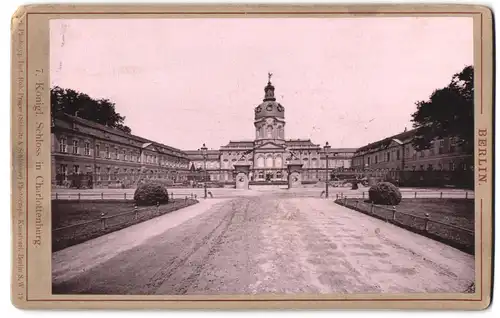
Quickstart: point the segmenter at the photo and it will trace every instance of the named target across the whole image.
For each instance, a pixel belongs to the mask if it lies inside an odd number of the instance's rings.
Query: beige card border
[[[20,7],[12,17],[12,86],[11,90],[12,176],[12,303],[19,308],[219,308],[231,309],[254,308],[360,308],[453,309],[483,309],[488,307],[491,299],[492,251],[493,125],[493,42],[492,13],[488,8],[480,6],[456,5],[33,5]],[[179,18],[234,17],[243,18],[266,17],[343,17],[348,16],[364,17],[383,16],[466,16],[474,18],[475,122],[476,145],[475,160],[476,234],[476,292],[472,294],[379,294],[287,296],[260,295],[246,296],[223,295],[213,296],[141,296],[51,295],[51,273],[50,174],[51,151],[50,134],[49,19],[65,18]]]

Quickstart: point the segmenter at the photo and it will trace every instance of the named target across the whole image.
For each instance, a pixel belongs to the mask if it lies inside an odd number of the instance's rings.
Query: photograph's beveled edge
[[[239,15],[247,11],[259,14],[266,10],[279,11],[279,14],[293,14],[293,10],[299,10],[306,14],[319,11],[327,15],[335,15],[335,13],[347,13],[358,14],[367,8],[378,8],[376,15],[384,10],[404,12],[403,15],[412,14],[418,14],[418,10],[433,11],[447,9],[447,14],[464,13],[481,13],[483,20],[483,36],[488,44],[492,46],[492,14],[491,9],[485,6],[453,5],[438,5],[434,6],[424,5],[415,6],[407,5],[368,6],[362,5],[320,5],[316,6],[304,5],[285,6],[279,5],[251,5],[247,6],[235,5],[214,6],[198,5],[162,5],[140,6],[135,5],[127,6],[105,5],[30,5],[20,7],[13,16],[12,23],[13,40],[12,53],[16,47],[16,41],[13,33],[18,29],[19,23],[24,23],[24,17],[31,13],[56,14],[63,14],[67,12],[86,14],[87,9],[89,14],[95,14],[99,12],[110,13],[114,10],[124,10],[124,12],[119,11],[115,14],[123,14],[132,10],[145,11],[133,13],[141,15],[146,13],[146,9],[158,14],[175,12],[179,13],[183,10],[202,10],[209,11],[208,14],[216,14],[209,8],[217,8],[223,12],[232,12]],[[248,300],[230,300],[236,307],[230,305],[226,306],[228,301],[222,301],[218,304],[226,303],[224,306],[217,305],[218,301],[209,304],[202,300],[195,303],[187,302],[183,305],[168,301],[163,301],[166,306],[162,305],[158,308],[444,308],[456,308],[462,306],[455,306],[449,307],[444,304],[452,304],[452,301],[428,300],[429,304],[420,301],[416,304],[408,306],[413,301],[397,302],[387,306],[388,301],[367,300],[358,303],[352,307],[344,307],[337,301],[323,301],[326,306],[320,305],[313,301],[301,301],[301,305],[295,307],[293,303],[276,300],[257,301],[249,306],[243,306]],[[14,286],[12,283],[12,303],[18,308],[49,308],[51,304],[61,308],[104,308],[99,304],[109,304],[103,307],[111,307],[116,308],[117,306],[107,301],[96,303],[91,301],[77,305],[73,303],[49,300],[42,302],[24,301],[14,297]],[[464,308],[473,309],[485,309],[490,305],[491,297],[490,293],[482,294],[483,298],[479,301],[462,301]],[[483,67],[482,79],[492,79],[491,68]],[[489,289],[491,285],[491,277],[486,277],[487,284],[482,289]],[[488,103],[488,93],[483,91],[483,102]],[[492,63],[492,56],[485,60],[483,56],[483,63],[487,64]],[[13,191],[17,184],[13,178],[12,185],[13,189],[12,198],[17,194]],[[13,112],[12,119],[12,133],[15,129],[15,120]],[[13,205],[13,228],[16,220],[15,209]],[[364,306],[368,302],[378,302],[373,306]],[[134,308],[144,308],[145,306],[130,304]],[[13,159],[12,174],[16,170],[15,163]],[[12,142],[16,142],[15,134],[13,133]],[[483,255],[483,259],[491,255],[491,250],[489,254]],[[17,80],[13,71],[13,83]],[[491,210],[489,214],[482,217],[492,217]],[[14,98],[11,107],[15,108]],[[13,249],[14,263],[16,255]],[[488,268],[488,263],[482,266]],[[14,63],[14,56],[11,62]],[[283,302],[287,306],[282,306]]]

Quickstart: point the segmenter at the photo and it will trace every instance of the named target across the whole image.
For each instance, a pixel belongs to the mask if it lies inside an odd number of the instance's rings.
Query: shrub
[[[380,182],[369,189],[369,200],[375,204],[390,205],[398,205],[401,201],[402,198],[401,193],[397,187],[391,183],[387,182]]]
[[[350,189],[354,190],[357,190],[358,188],[358,182],[354,181],[352,184],[352,188]]]
[[[134,199],[137,205],[154,205],[158,202],[161,204],[168,203],[169,199],[167,189],[163,185],[154,183],[146,183],[138,186],[134,194]]]

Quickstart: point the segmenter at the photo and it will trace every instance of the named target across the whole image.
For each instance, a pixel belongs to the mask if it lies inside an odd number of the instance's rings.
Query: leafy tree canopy
[[[51,111],[53,115],[62,112],[71,115],[80,117],[100,124],[119,129],[127,133],[131,133],[131,130],[128,126],[124,125],[125,117],[116,112],[115,105],[114,103],[107,99],[95,99],[83,93],[70,89],[64,89],[58,86],[51,88]]]
[[[455,138],[457,145],[461,145],[465,150],[472,151],[474,142],[474,87],[473,83],[474,71],[473,66],[466,66],[461,72],[454,74],[450,83],[445,87],[434,91],[427,101],[419,101],[416,103],[417,107],[417,111],[412,114],[413,127],[417,130],[413,143],[414,147],[418,150],[428,149],[434,139],[448,137]]]

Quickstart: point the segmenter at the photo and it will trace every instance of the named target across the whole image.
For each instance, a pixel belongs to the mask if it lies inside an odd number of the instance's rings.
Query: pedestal
[[[288,175],[288,188],[298,188],[302,187],[302,163],[294,162],[296,163],[290,163],[287,165]]]
[[[235,188],[238,189],[249,189],[249,179],[250,165],[248,164],[235,164],[234,166],[235,170],[234,175],[235,173]]]

